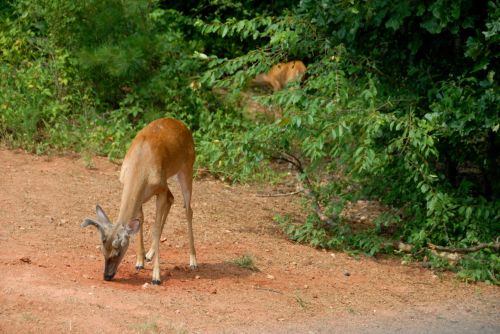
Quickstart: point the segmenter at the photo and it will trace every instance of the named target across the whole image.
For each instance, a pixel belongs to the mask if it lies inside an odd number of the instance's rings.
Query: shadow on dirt
[[[184,282],[199,280],[213,280],[237,278],[242,278],[251,276],[254,272],[249,269],[241,268],[231,263],[225,262],[220,262],[218,263],[201,263],[196,270],[191,270],[188,265],[182,266],[174,266],[173,268],[162,270],[161,278],[163,283],[168,282],[171,284],[177,281]],[[150,283],[152,272],[152,268],[150,266],[140,271],[133,271],[130,269],[121,270],[120,267],[118,276],[112,281],[116,284],[134,286],[142,285],[146,283]]]

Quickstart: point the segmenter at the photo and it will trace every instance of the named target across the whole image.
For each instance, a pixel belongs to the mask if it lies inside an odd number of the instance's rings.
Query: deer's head
[[[105,260],[104,279],[108,281],[112,279],[116,273],[117,269],[129,246],[130,236],[138,232],[140,227],[140,222],[138,219],[134,219],[124,225],[119,223],[115,225],[111,223],[111,222],[101,207],[97,204],[96,211],[97,220],[85,219],[81,226],[86,227],[90,225],[95,226],[100,235],[102,244],[101,250]]]

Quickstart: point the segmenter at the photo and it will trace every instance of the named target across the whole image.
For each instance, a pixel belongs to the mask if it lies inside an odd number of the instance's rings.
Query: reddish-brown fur
[[[252,85],[256,86],[269,87],[275,92],[280,90],[284,88],[289,82],[300,79],[304,75],[306,71],[306,67],[303,62],[299,60],[300,61],[292,61],[285,63],[280,63],[275,65],[266,73],[261,74],[257,75],[255,79],[252,80]]]

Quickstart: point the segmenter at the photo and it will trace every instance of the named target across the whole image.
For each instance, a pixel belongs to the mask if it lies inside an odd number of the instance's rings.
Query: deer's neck
[[[125,180],[122,195],[119,214],[117,223],[124,225],[129,223],[133,219],[138,217],[140,209],[143,203],[144,183],[137,179],[133,180]]]

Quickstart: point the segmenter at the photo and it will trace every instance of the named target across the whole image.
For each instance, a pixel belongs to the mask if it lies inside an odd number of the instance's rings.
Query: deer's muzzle
[[[114,275],[115,274],[104,274],[104,280],[109,281],[111,281],[113,279]]]

